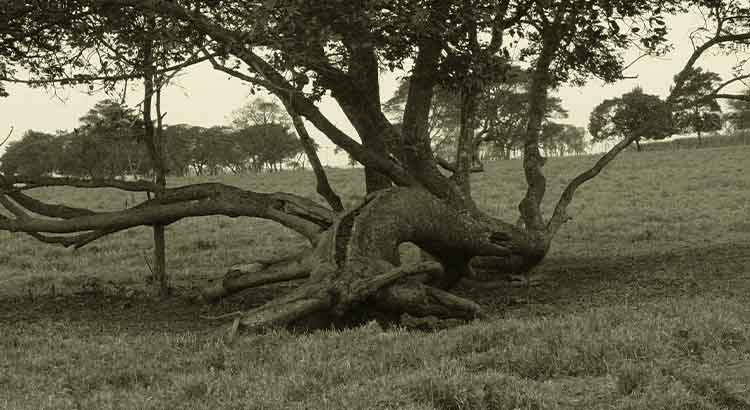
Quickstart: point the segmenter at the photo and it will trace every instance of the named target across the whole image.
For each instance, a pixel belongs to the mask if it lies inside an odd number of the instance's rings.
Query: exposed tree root
[[[352,318],[366,319],[371,317],[398,319],[402,317],[419,318],[438,322],[444,319],[469,320],[485,316],[479,304],[444,291],[470,273],[469,262],[476,255],[507,257],[528,248],[525,238],[507,224],[490,222],[482,216],[458,211],[425,191],[412,188],[394,188],[369,196],[364,204],[340,216],[329,231],[323,234],[309,257],[310,278],[291,293],[248,312],[239,319],[239,327],[255,331],[269,327],[302,325],[315,327],[349,323]],[[400,266],[398,247],[402,242],[412,242],[436,257],[437,262],[430,261]],[[255,279],[245,279],[244,284],[262,280],[265,271]]]

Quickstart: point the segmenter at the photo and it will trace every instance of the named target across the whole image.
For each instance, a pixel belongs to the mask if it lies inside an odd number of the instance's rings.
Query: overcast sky
[[[671,19],[671,39],[676,49],[667,56],[660,58],[645,58],[640,60],[625,73],[638,78],[607,85],[599,81],[592,81],[584,87],[562,87],[557,93],[571,117],[565,122],[585,127],[591,110],[604,99],[618,96],[640,85],[645,92],[663,96],[668,93],[673,75],[681,68],[692,51],[688,35],[698,22],[694,17],[684,16]],[[228,124],[231,113],[252,98],[246,85],[240,81],[212,69],[208,63],[190,69],[181,74],[176,85],[165,90],[162,101],[163,110],[167,113],[164,121],[168,124],[187,123],[195,125],[208,126]],[[8,85],[9,98],[0,98],[0,139],[6,135],[11,126],[15,128],[13,139],[19,138],[29,129],[48,132],[76,127],[79,118],[98,101],[107,97],[103,94],[89,95],[80,89],[58,90],[56,94],[40,89],[33,89],[20,85]],[[731,56],[708,56],[700,61],[701,66],[729,78],[731,68],[737,57]],[[322,148],[320,155],[323,162],[329,165],[342,165],[346,163],[346,156],[333,154],[333,144],[310,127]],[[332,101],[323,101],[322,110],[342,129],[355,135],[343,114]],[[391,73],[383,76],[381,83],[383,99],[388,99],[395,90],[399,75]],[[140,92],[132,91],[128,99],[129,105],[140,102]],[[634,51],[629,57],[638,57]]]

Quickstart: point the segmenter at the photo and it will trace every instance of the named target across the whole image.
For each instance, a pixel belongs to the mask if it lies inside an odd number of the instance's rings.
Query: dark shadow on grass
[[[533,273],[545,278],[540,285],[532,287],[512,287],[487,290],[461,288],[456,292],[483,305],[488,313],[497,315],[509,310],[528,310],[533,307],[534,314],[541,314],[657,298],[686,296],[709,293],[730,295],[746,298],[750,289],[750,246],[738,244],[619,256],[583,257],[550,257]],[[293,282],[247,290],[216,305],[208,305],[195,299],[195,292],[184,290],[167,299],[157,299],[139,295],[113,294],[101,292],[83,292],[55,296],[43,295],[5,298],[0,300],[0,328],[20,321],[29,322],[44,320],[79,322],[98,332],[213,332],[223,323],[200,318],[258,306],[294,287]]]

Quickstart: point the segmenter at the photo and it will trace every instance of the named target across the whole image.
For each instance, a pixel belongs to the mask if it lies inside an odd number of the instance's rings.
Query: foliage
[[[80,119],[80,126],[65,137],[66,141],[60,173],[68,175],[104,178],[113,178],[117,176],[145,174],[151,167],[143,142],[143,123],[135,111],[114,100],[104,100],[99,102]]]
[[[459,99],[456,93],[441,87],[436,87],[430,109],[428,130],[433,149],[437,153],[446,157],[451,156],[460,126],[460,108]],[[396,124],[402,124],[403,116],[409,90],[409,78],[402,78],[393,96],[383,104],[383,112]]]
[[[641,88],[636,88],[618,98],[605,100],[592,111],[589,121],[588,129],[594,140],[601,141],[611,139],[618,139],[634,141],[640,150],[639,142],[643,139],[657,140],[666,138],[674,133],[674,127],[672,117],[672,112],[669,106],[657,96],[644,93]]]
[[[732,110],[728,115],[728,120],[736,130],[745,130],[750,129],[750,100],[738,100],[730,100],[729,104]],[[743,95],[750,97],[750,88],[744,91]]]
[[[477,148],[485,159],[508,159],[511,151],[520,149],[529,105],[529,74],[518,66],[512,65],[505,72],[504,77],[494,84],[484,87],[478,96],[477,121]],[[454,92],[438,86],[433,98],[428,125],[434,151],[450,159],[455,153],[455,148],[460,126],[461,105],[459,96]],[[556,154],[565,151],[565,147],[569,142],[574,145],[569,147],[571,152],[580,152],[581,142],[576,140],[571,133],[563,135],[562,131],[570,131],[565,126],[555,123],[554,120],[567,118],[567,112],[563,107],[560,98],[553,96],[548,96],[545,103],[545,133],[543,138],[547,147],[556,146],[548,152]],[[400,123],[408,94],[409,78],[403,78],[393,97],[384,104],[384,112]],[[564,139],[552,141],[559,135]]]
[[[141,119],[135,111],[116,101],[107,99],[99,102],[81,118],[79,127],[70,132],[60,132],[54,135],[30,131],[19,141],[11,142],[1,160],[3,165],[0,169],[5,173],[38,176],[56,174],[94,178],[108,178],[149,175],[153,168],[143,140],[143,128]],[[248,122],[246,126],[235,128],[220,126],[206,128],[182,124],[165,126],[163,130],[168,171],[172,175],[185,176],[191,171],[199,175],[206,173],[214,175],[230,170],[236,173],[248,171],[279,170],[302,151],[298,138],[288,130],[288,125],[274,122],[259,124]]]
[[[575,126],[568,124],[560,124],[553,122],[548,122],[545,126],[542,133],[542,146],[548,156],[553,155],[562,156],[572,154],[580,155],[586,152],[587,145],[586,136],[586,131],[584,128]]]
[[[34,176],[50,175],[59,169],[60,161],[63,156],[63,145],[60,136],[30,130],[24,134],[20,140],[10,142],[0,160],[0,171],[6,174],[20,174]]]
[[[302,147],[297,137],[290,131],[291,123],[288,113],[274,101],[258,98],[251,101],[233,113],[232,124],[235,130],[235,139],[240,148],[250,158],[243,164],[235,164],[241,169],[251,169],[259,171],[265,168],[279,170],[283,163],[302,153]]]
[[[699,67],[695,67],[681,73],[682,86],[671,94],[671,101],[674,112],[675,126],[680,130],[696,132],[700,138],[701,133],[722,129],[721,107],[715,99],[707,98],[716,88],[721,79],[719,75],[710,71],[705,71]],[[676,75],[675,81],[679,80]]]
[[[255,98],[243,106],[232,113],[232,126],[238,129],[261,125],[269,125],[273,124],[289,126],[290,122],[288,113],[274,101],[261,98]]]

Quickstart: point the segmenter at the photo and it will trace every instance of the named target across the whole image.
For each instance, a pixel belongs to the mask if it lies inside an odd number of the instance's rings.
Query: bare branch
[[[74,245],[80,246],[106,235],[136,226],[162,224],[166,225],[187,217],[222,215],[233,217],[255,217],[273,220],[302,234],[313,243],[317,242],[319,234],[333,223],[333,215],[331,211],[308,199],[290,194],[280,193],[270,194],[258,193],[220,184],[201,184],[166,190],[162,198],[149,200],[134,207],[121,211],[84,214],[64,219],[31,218],[11,202],[9,210],[16,215],[16,219],[4,217],[0,220],[0,229],[13,232],[56,233],[68,233],[87,232],[76,238]],[[32,202],[33,206],[40,210],[41,205]]]
[[[76,75],[72,77],[45,79],[22,79],[11,77],[0,77],[0,81],[32,85],[61,84],[83,84],[96,81],[121,81],[141,78],[144,74],[134,69],[131,73],[109,76],[83,75]],[[183,69],[200,63],[208,60],[209,56],[205,55],[200,57],[189,59],[182,63],[171,66],[155,71],[155,74],[167,74],[179,71]],[[215,54],[211,54],[213,57]]]
[[[82,208],[77,208],[56,204],[48,204],[33,198],[19,191],[11,191],[6,194],[21,206],[34,213],[44,216],[54,218],[62,218],[64,219],[95,214],[95,212],[91,210]]]
[[[4,141],[0,142],[0,148],[6,144],[12,135],[14,131],[14,127],[12,125],[11,127],[8,134],[3,140]]]
[[[286,107],[290,114],[295,128],[300,139],[301,144],[309,160],[317,180],[317,192],[324,197],[333,210],[337,212],[342,212],[344,208],[340,198],[331,187],[324,169],[317,154],[313,139],[310,136],[300,116],[293,111],[292,107]]]
[[[713,94],[712,97],[716,99],[730,99],[734,100],[749,101],[750,103],[750,95],[744,94]]]
[[[25,232],[30,236],[42,242],[50,244],[59,244],[68,247],[76,244],[82,237],[88,235],[86,234],[78,236],[51,236],[43,235],[37,232]],[[12,214],[21,220],[27,220],[31,218],[23,209],[14,203],[4,195],[0,195],[0,205],[1,205]],[[7,218],[0,215],[0,221]]]
[[[547,225],[547,233],[550,239],[569,218],[566,212],[568,206],[571,202],[576,191],[582,184],[595,177],[623,150],[637,138],[633,137],[621,141],[613,147],[596,162],[594,166],[574,178],[568,185],[563,192]]]
[[[687,79],[687,73],[704,53],[712,47],[720,44],[736,42],[750,40],[750,32],[742,32],[744,33],[730,34],[718,34],[698,47],[697,47],[676,77],[674,85],[666,101],[669,103],[673,102],[679,93],[678,91],[683,87],[685,82]]]

